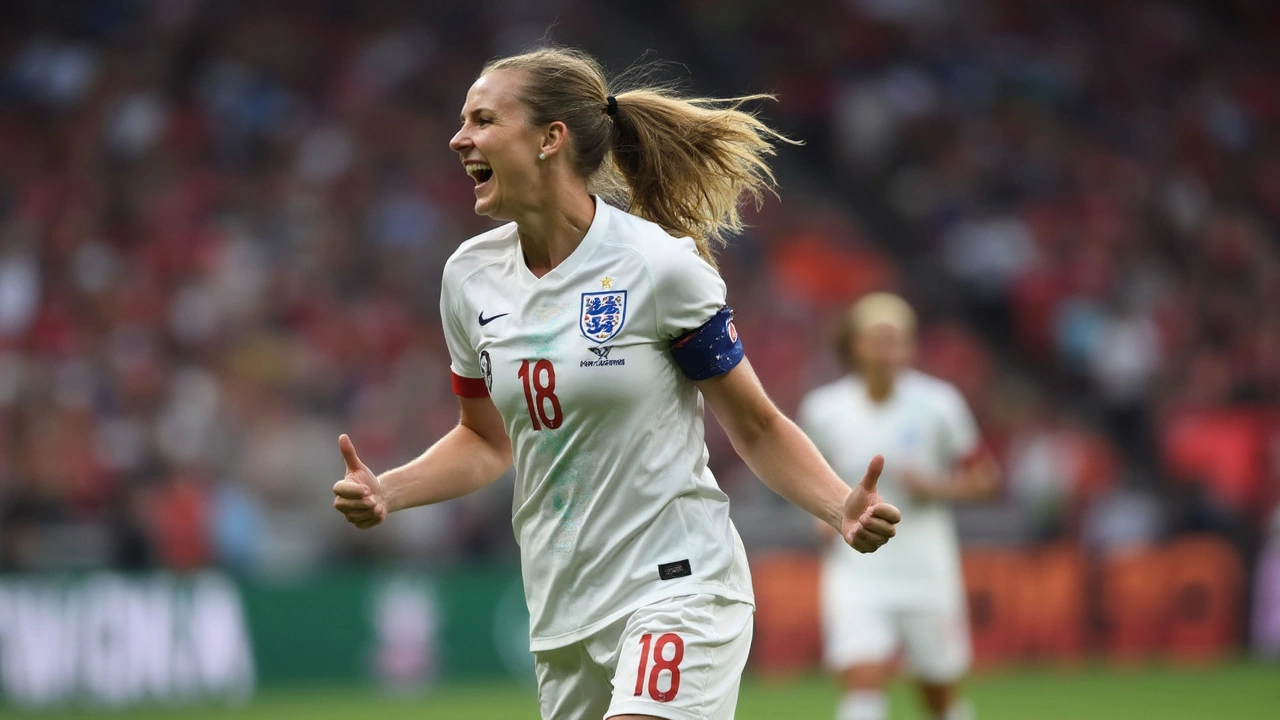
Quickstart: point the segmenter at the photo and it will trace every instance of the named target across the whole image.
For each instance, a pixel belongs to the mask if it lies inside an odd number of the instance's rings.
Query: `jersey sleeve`
[[[982,449],[982,444],[976,421],[961,393],[953,387],[948,387],[943,406],[943,420],[946,439],[946,452],[951,462],[964,462],[975,457]]]
[[[484,386],[483,375],[468,329],[466,318],[461,315],[461,289],[457,280],[450,271],[450,267],[446,265],[441,287],[440,308],[442,326],[448,351],[450,356],[450,366],[454,379],[454,390],[457,395],[472,396],[477,383],[468,381],[478,381],[480,388]]]
[[[692,240],[685,238],[679,240],[680,244],[651,265],[655,278],[655,302],[657,310],[657,332],[660,339],[673,339],[702,326],[715,316],[726,303],[726,286],[719,273],[698,254]]]

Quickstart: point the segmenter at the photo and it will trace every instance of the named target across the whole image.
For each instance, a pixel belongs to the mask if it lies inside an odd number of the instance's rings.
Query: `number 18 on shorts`
[[[583,640],[566,647],[535,653],[542,718],[550,720],[597,720],[618,715],[639,714],[674,720],[728,720],[733,717],[742,673],[746,663],[751,639],[753,608],[748,604],[707,595],[693,595],[671,598],[642,607]]]

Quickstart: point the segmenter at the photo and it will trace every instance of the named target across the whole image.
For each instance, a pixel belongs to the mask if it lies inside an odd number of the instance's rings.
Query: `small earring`
[[[546,158],[546,157],[544,152],[540,152],[538,155],[538,159],[543,162]]]

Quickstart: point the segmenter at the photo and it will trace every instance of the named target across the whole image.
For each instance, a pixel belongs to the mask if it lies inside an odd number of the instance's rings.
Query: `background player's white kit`
[[[914,501],[901,482],[902,472],[911,469],[925,476],[940,477],[981,449],[976,424],[959,391],[947,383],[914,370],[903,370],[897,377],[892,395],[882,403],[872,402],[861,379],[851,375],[814,390],[803,400],[797,420],[837,472],[849,482],[856,483],[868,458],[878,453],[886,457],[879,487],[885,499],[903,509],[900,535],[876,554],[847,553],[847,545],[833,543],[824,555],[822,596],[827,663],[838,669],[862,662],[886,660],[902,637],[907,658],[919,676],[934,680],[951,680],[963,675],[969,664],[970,653],[959,551],[952,512],[946,503]]]
[[[523,260],[515,225],[507,224],[464,243],[445,266],[441,310],[456,383],[461,394],[489,392],[512,441],[516,478],[513,525],[519,543],[535,652],[576,642],[641,606],[664,598],[701,593],[753,603],[746,553],[728,515],[728,500],[707,467],[702,396],[672,359],[671,339],[712,319],[725,305],[726,287],[717,272],[698,255],[692,240],[673,238],[653,224],[620,211],[597,199],[595,218],[580,245],[545,277],[535,278]]]

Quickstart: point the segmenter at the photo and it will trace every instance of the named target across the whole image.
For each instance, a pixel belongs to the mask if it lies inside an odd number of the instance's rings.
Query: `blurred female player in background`
[[[976,424],[961,394],[952,385],[909,368],[914,355],[915,314],[904,300],[882,292],[863,297],[849,310],[836,351],[853,374],[810,392],[802,402],[797,419],[830,463],[844,478],[856,478],[861,464],[879,450],[885,456],[884,495],[905,509],[901,538],[875,557],[862,557],[830,547],[823,561],[821,592],[826,662],[840,676],[846,692],[837,712],[837,720],[884,720],[889,716],[884,690],[891,675],[899,643],[934,719],[959,720],[974,717],[969,704],[957,698],[956,685],[969,667],[971,653],[957,537],[948,502],[985,497],[995,489],[998,468],[981,443]]]
[[[774,182],[765,159],[780,136],[738,106],[764,97],[683,100],[662,87],[611,93],[598,63],[580,51],[552,48],[489,62],[469,90],[452,148],[475,183],[476,213],[511,222],[461,244],[444,269],[441,311],[461,415],[458,426],[411,463],[376,476],[360,462],[347,435],[338,440],[348,472],[334,487],[335,506],[360,529],[380,524],[394,510],[457,498],[495,481],[514,461],[516,480],[512,522],[521,553],[542,716],[555,719],[648,718],[732,718],[751,637],[753,597],[746,557],[728,513],[728,500],[707,468],[702,402],[709,404],[744,460],[767,485],[829,525],[857,550],[870,553],[891,538],[900,513],[875,493],[881,461],[872,460],[861,483],[852,489],[833,472],[809,440],[767,398],[742,351],[711,248],[740,227],[737,205],[743,193],[758,201]]]

